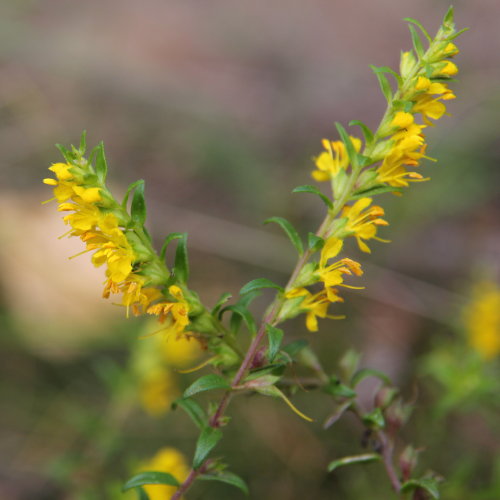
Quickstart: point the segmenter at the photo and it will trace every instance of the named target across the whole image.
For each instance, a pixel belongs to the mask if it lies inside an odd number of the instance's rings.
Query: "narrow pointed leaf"
[[[72,163],[75,159],[75,154],[60,144],[55,144],[56,147],[60,152],[66,161],[68,163]]]
[[[329,473],[340,467],[353,464],[368,463],[376,462],[381,460],[380,455],[373,453],[361,454],[363,455],[351,456],[345,457],[341,459],[335,460],[329,463],[327,469]]]
[[[358,166],[358,154],[356,151],[349,135],[344,128],[340,123],[336,122],[335,125],[342,141],[344,144],[352,166]]]
[[[106,161],[103,142],[100,142],[95,151],[95,169],[99,182],[104,183],[106,179],[107,173],[107,163]]]
[[[197,426],[201,429],[208,425],[208,419],[205,412],[202,408],[197,402],[190,398],[181,398],[172,403],[172,408],[175,410],[177,406],[181,407],[189,416]]]
[[[84,154],[86,150],[86,131],[84,130],[81,135],[80,142],[79,150],[80,154]]]
[[[187,248],[187,233],[182,233],[177,246],[175,256],[174,267],[174,271],[176,276],[181,282],[186,283],[189,277],[189,266]]]
[[[417,26],[422,32],[426,39],[430,42],[432,41],[432,38],[420,22],[412,18],[408,17],[403,19],[405,21],[413,24]]]
[[[408,26],[410,31],[413,44],[415,51],[418,56],[420,60],[423,56],[425,51],[419,36],[416,30],[413,25],[409,24]]]
[[[259,278],[254,280],[253,280],[248,283],[242,287],[239,293],[242,295],[258,290],[266,288],[273,288],[283,292],[284,290],[282,287],[265,278]]]
[[[399,193],[403,191],[403,188],[396,187],[383,185],[377,185],[365,190],[357,191],[351,196],[351,200],[357,199],[365,197],[370,197],[389,192],[394,193]]]
[[[202,431],[198,439],[194,456],[193,463],[193,468],[196,469],[200,467],[208,456],[214,447],[215,447],[222,437],[222,431],[219,429],[211,427],[205,427]]]
[[[284,334],[283,330],[280,329],[269,324],[266,324],[266,332],[268,336],[269,345],[268,354],[270,363],[273,361],[280,348],[281,344]]]
[[[272,217],[264,221],[264,224],[269,224],[267,223],[273,222],[279,225],[283,229],[298,252],[301,256],[303,253],[303,245],[299,235],[297,231],[289,221],[282,217]]]
[[[144,195],[144,190],[145,186],[143,180],[139,180],[135,188],[133,195],[131,206],[131,216],[132,220],[135,224],[139,226],[143,226],[145,222],[146,218],[146,205]]]
[[[230,383],[226,379],[219,375],[215,374],[208,374],[198,379],[192,384],[184,391],[183,398],[187,398],[199,393],[211,390],[220,389],[226,389],[226,390],[231,388]]]
[[[228,307],[223,310],[224,311],[228,310],[234,313],[233,314],[231,324],[232,328],[237,331],[239,327],[239,323],[243,320],[247,326],[248,330],[253,334],[255,334],[257,330],[257,326],[253,317],[249,310],[243,305],[244,304],[239,303]],[[237,318],[233,322],[233,318]]]
[[[126,209],[128,201],[130,194],[139,184],[145,182],[142,180],[137,180],[129,185],[125,194],[124,198],[122,202],[122,206],[125,210]]]
[[[333,209],[333,204],[331,200],[319,190],[316,186],[310,185],[304,185],[296,187],[292,191],[292,193],[309,193],[317,195],[329,209]]]
[[[168,246],[173,240],[182,238],[184,233],[174,232],[168,235],[165,239],[160,252],[160,257],[162,261],[166,258],[165,257]]]
[[[133,488],[146,485],[169,485],[178,487],[180,484],[178,480],[170,473],[153,471],[141,472],[143,473],[138,474],[132,478],[122,487],[122,491],[126,491]]]
[[[232,294],[226,292],[222,294],[217,302],[211,311],[212,315],[216,316],[222,307],[232,296]]]
[[[372,143],[374,138],[373,132],[369,129],[369,127],[359,120],[353,120],[349,122],[349,126],[358,126],[360,127],[362,132],[365,139],[365,143],[368,145]]]
[[[374,72],[379,82],[380,87],[384,96],[389,104],[391,104],[390,103],[392,99],[392,89],[389,83],[389,82],[383,72],[379,71],[379,68],[378,68],[374,66],[370,66]]]
[[[249,490],[247,485],[244,480],[235,474],[227,471],[223,471],[223,472],[215,474],[203,474],[197,477],[201,480],[209,480],[223,482],[238,488],[246,495],[249,496]]]

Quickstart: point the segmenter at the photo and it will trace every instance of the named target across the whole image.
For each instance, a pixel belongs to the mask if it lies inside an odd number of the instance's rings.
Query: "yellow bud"
[[[410,113],[398,111],[395,115],[391,123],[394,127],[395,126],[402,128],[406,128],[410,126],[414,121],[414,116]]]

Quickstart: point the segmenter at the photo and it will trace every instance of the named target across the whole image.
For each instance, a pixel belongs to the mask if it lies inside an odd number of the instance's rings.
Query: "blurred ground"
[[[274,214],[288,217],[305,231],[312,230],[321,217],[321,207],[309,198],[289,194],[294,186],[310,182],[311,157],[319,151],[321,137],[334,137],[334,123],[360,119],[375,128],[385,104],[368,64],[397,66],[400,50],[410,48],[410,38],[403,17],[415,17],[433,33],[448,6],[448,2],[396,0],[340,2],[322,0],[265,2],[125,0],[116,1],[8,0],[0,3],[0,308],[1,340],[0,497],[14,500],[120,498],[114,484],[96,491],[90,485],[97,480],[120,483],[134,462],[170,440],[190,454],[192,436],[176,414],[153,424],[138,410],[123,411],[127,439],[103,451],[88,450],[88,432],[106,406],[106,392],[94,366],[109,359],[121,366],[141,324],[136,320],[124,321],[120,310],[100,299],[101,274],[83,258],[65,259],[79,251],[78,242],[56,239],[65,229],[52,205],[38,205],[51,194],[40,184],[49,163],[60,160],[54,143],[76,143],[85,128],[90,145],[105,140],[111,181],[118,193],[137,178],[145,178],[152,233],[159,240],[170,231],[189,231],[193,286],[210,305],[223,291],[236,292],[245,281],[262,276],[282,282],[294,255],[277,230],[259,223]],[[366,349],[365,363],[385,370],[402,383],[412,383],[417,356],[428,348],[436,334],[448,335],[473,277],[486,274],[500,279],[499,176],[500,46],[500,4],[493,0],[455,3],[457,26],[472,28],[460,38],[458,99],[449,105],[452,114],[427,134],[431,153],[440,163],[425,166],[433,182],[417,185],[401,199],[386,198],[391,245],[379,245],[366,261],[366,291],[348,295],[348,320],[334,325],[336,340],[332,342],[328,332],[313,339],[330,365],[351,342]],[[364,498],[372,477],[327,478],[323,473],[325,461],[347,449],[355,428],[349,437],[312,431],[273,402],[265,401],[235,409],[235,425],[225,450],[246,471],[256,498]],[[65,473],[74,457],[101,456],[99,470]],[[482,441],[469,432],[477,424],[472,419],[459,428],[473,457]],[[429,465],[446,473],[446,454],[435,451]],[[176,426],[182,429],[159,444],[155,433]],[[214,489],[212,498],[232,498],[226,489]],[[243,434],[248,427],[258,440],[245,440]],[[305,335],[301,322],[295,323],[295,335]],[[490,468],[478,473],[487,481]],[[308,457],[303,469],[297,456]],[[260,418],[276,424],[257,425]],[[254,463],[267,449],[267,459]],[[377,499],[389,498],[382,488]],[[283,436],[297,435],[290,443]],[[499,455],[494,446],[489,456]]]

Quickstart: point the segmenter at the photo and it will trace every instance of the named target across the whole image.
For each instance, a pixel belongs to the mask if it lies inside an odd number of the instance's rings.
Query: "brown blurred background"
[[[120,310],[100,299],[101,275],[84,258],[66,260],[81,249],[78,241],[56,239],[65,229],[53,205],[39,205],[52,195],[41,183],[49,164],[60,159],[54,143],[78,143],[81,130],[87,130],[90,147],[103,139],[110,168],[109,183],[118,194],[137,178],[145,178],[151,231],[158,241],[170,231],[188,231],[192,272],[191,285],[210,306],[224,290],[236,294],[242,284],[261,275],[283,283],[295,255],[277,228],[260,226],[263,220],[274,215],[289,217],[304,233],[314,229],[322,217],[322,207],[312,198],[289,194],[296,185],[310,183],[311,157],[319,152],[321,137],[335,137],[333,122],[360,119],[375,129],[385,104],[368,64],[397,66],[400,51],[412,47],[404,17],[416,17],[434,34],[449,4],[442,0],[279,1],[121,1],[4,0],[0,5],[0,307],[1,340],[0,499],[66,499],[119,498],[119,482],[127,476],[133,462],[171,441],[188,454],[192,452],[193,431],[175,414],[153,424],[139,412],[128,413],[123,428],[128,437],[99,459],[103,464],[98,472],[67,465],[87,454],[92,461],[99,452],[88,452],[88,422],[98,421],[107,399],[95,366],[109,361],[122,366],[141,326],[138,320],[125,321]],[[350,320],[325,326],[324,333],[311,337],[300,322],[291,323],[292,335],[308,337],[330,367],[348,345],[365,350],[364,364],[383,369],[403,385],[413,383],[415,360],[436,334],[447,334],[472,278],[485,272],[497,276],[500,245],[499,217],[500,3],[495,0],[455,2],[456,26],[471,29],[459,38],[457,99],[448,106],[452,114],[427,132],[430,155],[440,162],[424,166],[433,181],[416,185],[402,198],[381,198],[391,225],[381,236],[392,240],[391,245],[375,244],[369,257],[350,247],[351,255],[365,263],[365,291],[349,294],[345,306]],[[275,402],[254,400],[233,410],[236,423],[224,451],[251,485],[253,498],[285,499],[306,498],[364,499],[371,480],[352,476],[328,479],[323,472],[325,462],[349,450],[349,438],[310,429]],[[192,498],[233,498],[232,491],[214,489],[205,495],[194,490]],[[178,426],[182,431],[159,438],[164,429]],[[383,486],[378,499],[390,498]],[[479,446],[475,435],[470,446]]]

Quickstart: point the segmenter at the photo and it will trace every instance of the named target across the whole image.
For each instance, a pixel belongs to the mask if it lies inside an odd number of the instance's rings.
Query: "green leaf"
[[[266,288],[273,288],[283,292],[284,290],[282,287],[265,278],[259,278],[251,281],[242,287],[239,293],[242,295],[258,290]]]
[[[219,429],[211,427],[205,427],[202,431],[198,439],[194,456],[193,463],[193,468],[196,469],[200,467],[203,463],[212,450],[217,444],[219,442],[223,435],[222,431]]]
[[[380,408],[376,408],[371,411],[363,415],[362,418],[364,424],[371,428],[382,429],[385,425],[385,420],[382,412]]]
[[[186,283],[189,277],[189,266],[187,248],[187,233],[181,233],[181,236],[177,245],[175,256],[174,265],[174,269],[175,275],[182,283]]]
[[[103,142],[100,142],[95,151],[96,156],[95,157],[95,169],[98,179],[100,183],[104,184],[107,174],[107,164],[104,151],[104,146]],[[80,147],[81,149],[81,144]]]
[[[86,149],[86,131],[84,130],[81,135],[80,142],[79,151],[82,156],[85,153]]]
[[[292,193],[309,193],[317,195],[325,204],[329,209],[333,209],[333,204],[331,200],[319,190],[316,186],[310,185],[303,185],[297,187],[292,190]]]
[[[365,139],[365,143],[368,145],[372,143],[374,139],[374,135],[372,131],[369,128],[369,127],[359,120],[353,120],[349,122],[349,126],[358,126],[360,127],[362,132]]]
[[[429,43],[432,42],[432,38],[420,22],[412,18],[408,17],[403,19],[405,21],[413,24],[417,26],[422,32],[425,37],[429,42]]]
[[[340,123],[336,122],[335,125],[342,141],[344,144],[351,163],[353,167],[358,165],[358,153],[357,153],[349,135],[344,128]]]
[[[450,6],[444,17],[443,22],[443,24],[447,24],[445,25],[452,24],[454,21],[454,10],[453,6]]]
[[[303,348],[307,347],[309,343],[308,341],[304,339],[300,339],[293,342],[285,346],[284,346],[282,350],[288,354],[292,358],[298,354]]]
[[[215,316],[217,315],[221,308],[224,304],[226,302],[232,297],[232,294],[226,292],[226,293],[221,294],[220,298],[219,299],[211,311],[211,314]]]
[[[180,484],[178,480],[170,473],[153,471],[147,471],[136,475],[132,478],[122,487],[122,491],[124,492],[133,488],[146,485],[169,485],[178,487]]]
[[[401,488],[401,492],[407,492],[412,491],[418,489],[422,489],[429,493],[433,499],[438,500],[440,497],[437,480],[433,478],[423,478],[421,479],[412,479],[404,483]]]
[[[462,29],[456,33],[455,33],[448,38],[448,42],[449,41],[453,40],[462,34],[470,29],[470,28],[467,27]]]
[[[199,393],[211,390],[220,389],[230,389],[231,386],[227,380],[221,376],[216,374],[209,374],[201,377],[194,382],[184,391],[183,398],[187,398]]]
[[[227,471],[225,471],[215,474],[203,474],[197,477],[201,480],[207,480],[218,481],[226,483],[236,487],[240,489],[245,495],[249,496],[249,490],[247,485],[244,480],[235,474]]]
[[[313,233],[308,233],[308,248],[312,250],[313,251],[318,251],[323,247],[325,243],[324,239],[318,236]]]
[[[176,239],[180,239],[182,238],[184,233],[175,232],[168,234],[165,239],[160,252],[160,257],[162,261],[166,258],[165,257],[168,245],[174,240]]]
[[[266,324],[266,332],[268,336],[269,345],[268,354],[270,363],[273,361],[280,348],[281,344],[284,334],[283,330],[280,329],[269,324]]]
[[[70,151],[62,145],[60,144],[56,144],[55,146],[60,152],[66,161],[68,163],[72,163],[76,158],[74,153]]]
[[[384,96],[389,104],[391,103],[392,99],[392,89],[383,71],[380,71],[380,69],[374,66],[370,66],[374,72],[379,82],[380,87]]]
[[[387,385],[391,385],[391,381],[389,377],[381,371],[374,369],[365,368],[360,370],[354,374],[351,380],[351,386],[355,387],[364,379],[368,377],[374,377],[379,379]]]
[[[350,199],[357,199],[365,197],[371,197],[376,195],[385,193],[390,192],[402,192],[403,188],[396,187],[383,185],[377,185],[368,189],[357,191],[352,195]]]
[[[204,410],[202,408],[197,402],[190,398],[180,398],[172,403],[172,409],[176,409],[177,406],[181,407],[190,417],[197,426],[201,429],[208,425],[208,420]]]
[[[293,226],[289,221],[282,217],[271,217],[263,222],[263,224],[267,224],[273,222],[279,225],[285,232],[296,249],[301,256],[304,251],[302,242],[296,230]]]
[[[329,381],[324,387],[325,392],[334,396],[337,397],[349,398],[350,399],[355,398],[357,394],[353,389],[346,385],[341,382],[338,377],[332,376]]]
[[[126,192],[123,200],[121,206],[125,209],[126,209],[128,201],[130,194],[139,184],[145,182],[142,180],[137,180],[129,185]]]
[[[413,44],[415,51],[418,56],[419,59],[422,59],[423,56],[425,51],[419,36],[415,28],[412,24],[409,24],[408,27],[410,31]]]
[[[138,180],[135,188],[132,200],[131,207],[131,216],[133,223],[139,226],[143,226],[145,222],[146,218],[146,207],[144,195],[144,189],[145,185],[143,180]]]
[[[253,317],[249,310],[241,303],[236,304],[232,305],[225,308],[220,312],[230,311],[234,313],[231,319],[231,326],[235,334],[239,328],[239,326],[242,319],[247,326],[248,330],[253,334],[255,334],[257,330],[257,326]]]
[[[333,461],[329,463],[327,468],[329,473],[333,471],[339,467],[347,465],[365,463],[370,463],[380,461],[381,459],[380,455],[373,453],[364,454],[355,456],[349,456]]]

